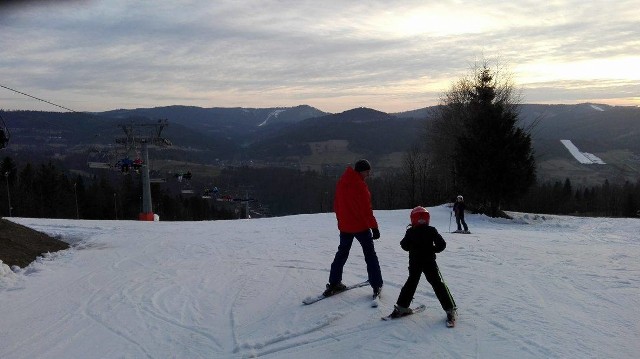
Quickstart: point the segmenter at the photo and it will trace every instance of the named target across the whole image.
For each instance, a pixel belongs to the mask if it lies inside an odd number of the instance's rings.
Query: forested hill
[[[421,139],[435,106],[405,112],[390,114],[367,108],[358,108],[335,114],[330,114],[306,105],[285,108],[206,108],[182,106],[116,110],[99,113],[70,113],[27,111],[0,111],[11,136],[10,144],[3,154],[16,158],[43,161],[55,157],[78,169],[86,165],[87,154],[91,147],[100,144],[117,151],[114,139],[124,134],[118,124],[130,122],[141,123],[167,119],[169,125],[162,134],[173,142],[172,148],[153,153],[154,158],[210,165],[255,163],[264,166],[276,166],[320,170],[322,166],[343,165],[359,157],[367,157],[377,162],[378,167],[397,168],[402,165],[402,154]],[[520,106],[521,125],[527,127],[537,121],[536,127],[532,128],[533,143],[541,173],[556,172],[562,179],[573,164],[572,158],[559,141],[563,139],[572,140],[582,151],[599,154],[609,167],[608,172],[631,176],[639,169],[638,160],[640,153],[640,108],[591,104],[567,105],[543,105],[525,104]],[[591,167],[587,171],[602,171],[605,167]]]
[[[205,189],[217,186],[222,193],[238,197],[254,196],[259,213],[288,214],[330,210],[335,178],[355,159],[366,157],[374,164],[376,180],[370,186],[378,209],[404,205],[399,177],[407,149],[424,140],[433,107],[401,113],[390,114],[367,108],[358,108],[336,114],[328,114],[308,106],[264,109],[207,109],[178,106],[164,108],[110,111],[103,113],[70,113],[27,111],[0,111],[10,135],[9,145],[3,151],[3,172],[10,172],[7,181],[12,191],[0,190],[0,204],[5,203],[11,191],[13,214],[34,216],[73,218],[78,212],[82,218],[135,218],[140,209],[139,175],[124,176],[116,170],[88,168],[90,156],[105,155],[104,161],[115,161],[129,155],[115,139],[124,135],[121,125],[128,123],[156,123],[160,119],[167,119],[169,124],[162,134],[174,144],[162,149],[151,146],[149,164],[153,178],[167,181],[153,186],[154,209],[166,219],[209,219],[233,216],[235,208],[214,208],[200,197]],[[565,183],[567,189],[613,184],[627,188],[625,182],[635,183],[640,175],[640,108],[583,104],[579,105],[521,105],[521,126],[537,123],[532,129],[539,183]],[[561,143],[562,138],[570,140],[582,151],[596,154],[606,165],[580,164]],[[175,175],[186,171],[194,173],[190,183],[178,182]],[[180,199],[183,190],[193,190],[192,194]]]

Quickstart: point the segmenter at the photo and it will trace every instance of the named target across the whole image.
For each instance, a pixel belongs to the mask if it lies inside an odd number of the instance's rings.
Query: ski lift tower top
[[[128,150],[134,150],[139,145],[149,144],[159,146],[171,146],[171,142],[167,139],[162,137],[162,132],[164,128],[168,126],[168,120],[162,119],[157,121],[157,123],[136,123],[132,122],[127,124],[122,124],[118,125],[124,130],[125,137],[116,138],[116,143],[125,145]]]
[[[149,165],[148,146],[153,145],[162,147],[171,146],[171,142],[162,136],[162,131],[168,124],[166,119],[156,121],[158,123],[137,123],[121,124],[120,126],[125,133],[125,137],[116,138],[116,143],[124,144],[128,155],[134,154],[137,147],[141,147],[142,151],[142,176],[143,200],[142,213],[139,214],[139,220],[150,221],[154,221],[154,215],[152,207],[152,203],[150,186]]]

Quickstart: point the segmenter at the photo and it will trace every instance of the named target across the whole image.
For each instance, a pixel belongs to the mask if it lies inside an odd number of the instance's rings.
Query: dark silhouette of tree
[[[443,98],[427,141],[432,144],[433,153],[438,163],[446,163],[456,192],[463,193],[483,212],[492,217],[498,216],[501,205],[508,201],[513,201],[525,194],[527,190],[535,181],[535,162],[529,129],[525,130],[517,126],[518,120],[517,96],[508,77],[501,78],[500,71],[490,69],[486,62],[481,66],[476,66],[471,77],[460,80]]]
[[[407,207],[410,208],[418,205],[419,189],[419,184],[422,179],[421,166],[421,156],[422,152],[418,146],[414,145],[404,154],[402,170],[404,177],[404,188],[408,196],[408,200]]]
[[[77,214],[78,218],[84,218],[83,213],[80,209],[84,209],[86,194],[85,182],[82,176],[78,175],[75,180],[74,185],[74,194],[76,198],[77,207]]]
[[[14,195],[14,212],[16,216],[23,216],[27,217],[32,216],[36,212],[37,200],[34,183],[35,172],[31,164],[29,163],[21,170],[18,176],[18,184],[17,186],[19,195]]]
[[[0,163],[10,173],[0,186],[0,212],[8,215],[7,180],[9,185],[13,215],[23,217],[102,219],[136,220],[141,208],[141,189],[140,178],[132,174],[124,176],[118,172],[103,171],[99,177],[82,175],[71,176],[60,163],[32,164],[17,165],[9,158]],[[250,196],[257,200],[249,205],[257,214],[282,215],[332,211],[336,180],[336,175],[324,176],[317,173],[277,168],[246,168],[225,169],[213,180],[223,193],[239,200]],[[601,185],[575,187],[568,178],[563,181],[547,182],[533,185],[525,196],[505,204],[504,209],[536,213],[623,217],[637,217],[640,203],[640,180],[636,184],[604,181]],[[407,208],[419,204],[429,206],[443,203],[450,196],[450,183],[442,182],[438,172],[433,169],[434,160],[425,152],[407,159],[409,171],[415,173],[415,181],[407,182],[407,174],[402,171],[372,176],[368,181],[374,209],[392,209]],[[152,184],[151,188],[155,212],[163,221],[235,219],[246,215],[237,211],[245,208],[241,201],[221,202],[195,195],[184,195],[163,184]],[[407,186],[412,183],[413,192]]]

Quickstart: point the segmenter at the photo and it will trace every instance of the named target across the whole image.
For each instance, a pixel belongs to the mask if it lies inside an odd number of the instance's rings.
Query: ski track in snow
[[[0,277],[0,315],[5,325],[0,331],[0,358],[73,358],[96,357],[156,358],[244,358],[248,357],[291,358],[452,357],[496,358],[635,357],[640,351],[637,339],[640,315],[630,309],[640,306],[640,273],[637,219],[602,219],[516,214],[513,221],[468,215],[471,235],[448,234],[449,207],[430,208],[433,223],[447,241],[447,249],[437,257],[440,269],[460,309],[456,329],[445,328],[445,315],[426,280],[422,278],[412,304],[426,304],[427,311],[397,321],[385,322],[379,318],[390,313],[407,276],[408,257],[398,245],[406,226],[408,210],[375,212],[383,234],[376,246],[385,283],[378,308],[371,308],[371,287],[362,287],[304,307],[303,298],[322,292],[339,241],[333,213],[267,219],[203,222],[78,221],[16,218],[12,220],[73,242],[71,249],[46,256],[6,280]],[[348,284],[366,280],[366,268],[359,244],[355,241],[342,278]]]

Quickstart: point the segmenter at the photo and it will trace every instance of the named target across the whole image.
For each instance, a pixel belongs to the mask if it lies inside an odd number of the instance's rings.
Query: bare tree
[[[412,207],[417,205],[418,191],[418,185],[420,176],[419,171],[420,150],[418,145],[413,145],[405,154],[403,158],[403,165],[402,169],[404,189],[407,194],[408,207]]]

